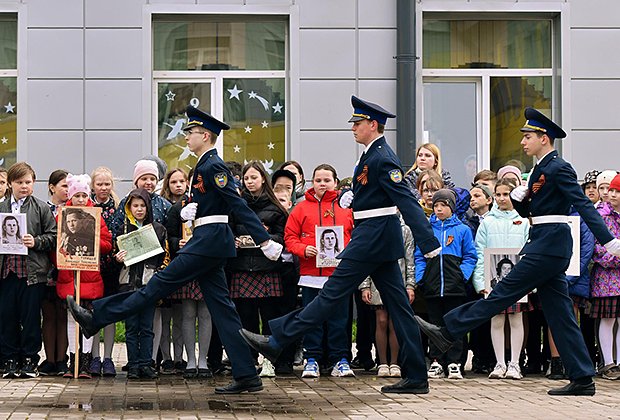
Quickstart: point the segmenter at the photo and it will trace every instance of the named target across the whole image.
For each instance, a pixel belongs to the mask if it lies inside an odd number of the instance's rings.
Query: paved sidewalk
[[[550,397],[545,393],[548,388],[560,385],[565,381],[551,381],[541,377],[529,377],[520,381],[492,381],[481,375],[469,375],[463,380],[431,380],[431,393],[422,396],[383,394],[379,392],[381,386],[393,382],[391,378],[378,378],[373,374],[357,370],[357,378],[339,378],[323,377],[311,380],[300,380],[301,370],[296,370],[295,376],[264,380],[265,390],[258,393],[229,396],[215,395],[213,391],[214,386],[226,384],[231,377],[220,376],[210,380],[184,380],[181,376],[162,377],[156,381],[127,381],[125,372],[116,377],[91,380],[71,380],[59,378],[0,380],[0,418],[23,419],[55,418],[70,419],[121,418],[125,419],[152,418],[168,419],[225,418],[241,419],[254,418],[356,418],[476,418],[545,418],[616,418],[620,416],[619,382],[597,379],[597,395],[593,397]],[[122,364],[124,346],[118,346],[114,349],[118,367]]]

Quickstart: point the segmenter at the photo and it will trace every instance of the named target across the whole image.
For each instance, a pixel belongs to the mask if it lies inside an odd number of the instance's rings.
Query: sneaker
[[[127,372],[127,379],[132,379],[132,380],[136,379],[140,379],[140,368],[136,367],[129,367],[128,365]]]
[[[510,362],[508,365],[505,375],[505,378],[508,379],[519,380],[523,378],[520,367],[518,363],[519,362]]]
[[[92,376],[96,376],[97,377],[101,376],[102,372],[102,365],[100,357],[94,357],[91,362],[90,364],[89,371]]]
[[[92,379],[92,376],[90,372],[90,368],[92,361],[92,353],[81,353],[79,357],[80,358],[79,363],[79,369],[78,378],[83,379]]]
[[[67,373],[68,369],[67,363],[66,361],[62,361],[56,363],[57,376],[63,376]]]
[[[318,378],[320,375],[319,365],[318,364],[314,358],[309,358],[305,366],[301,376],[303,378]]]
[[[105,358],[102,365],[102,375],[105,377],[115,377],[116,373],[115,366],[111,358]]]
[[[51,362],[47,360],[44,361],[44,362],[39,365],[38,370],[40,375],[43,376],[55,376],[57,373],[57,369],[56,364]]]
[[[620,367],[614,364],[610,364],[605,366],[602,370],[602,375],[601,373],[602,378],[609,380],[616,380],[620,379]]]
[[[336,377],[355,377],[355,373],[353,371],[350,367],[348,362],[346,358],[342,358],[333,368],[331,372],[331,376]]]
[[[302,365],[304,359],[303,356],[303,348],[302,346],[298,346],[296,350],[293,361],[293,365],[296,366],[301,366],[301,363]]]
[[[161,363],[160,373],[163,375],[171,375],[175,374],[175,365],[173,361],[171,360],[166,360]]]
[[[277,376],[288,375],[293,375],[294,373],[293,366],[292,362],[284,362],[280,361],[276,363],[275,368],[275,373]]]
[[[20,372],[16,361],[12,360],[7,360],[5,364],[5,371],[3,375],[4,380],[5,379],[12,379],[20,377]]]
[[[463,379],[463,378],[460,367],[462,365],[455,363],[450,363],[448,366],[448,379]]]
[[[392,377],[401,377],[401,370],[400,366],[396,365],[397,364],[393,364],[389,366],[389,376]]]
[[[261,371],[259,375],[261,377],[276,377],[273,364],[267,359],[265,358],[263,361]]]
[[[203,379],[213,378],[213,374],[209,368],[208,367],[206,368],[198,368],[198,378]]]
[[[151,366],[143,366],[139,368],[139,377],[144,379],[153,380],[158,378],[158,374],[156,370]]]
[[[437,361],[433,361],[427,373],[428,377],[431,378],[441,378],[445,377],[443,367]]]
[[[378,366],[377,376],[380,377],[389,377],[390,375],[390,369],[387,364],[382,364]]]
[[[507,367],[504,363],[498,362],[495,366],[494,370],[489,374],[489,379],[501,379],[505,378],[506,374]]]
[[[39,376],[36,365],[31,358],[25,358],[21,369],[20,376],[22,378],[35,378]]]
[[[174,362],[174,369],[176,374],[178,375],[182,375],[187,367],[187,362],[183,360],[176,362]]]

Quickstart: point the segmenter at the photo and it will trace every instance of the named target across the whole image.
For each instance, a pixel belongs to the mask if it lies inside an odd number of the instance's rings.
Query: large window
[[[154,101],[158,117],[157,135],[159,155],[172,167],[180,166],[187,169],[195,164],[196,158],[187,149],[180,129],[185,122],[183,112],[188,105],[193,105],[222,119],[231,126],[231,130],[221,132],[220,149],[225,160],[233,160],[243,163],[252,159],[260,160],[269,172],[286,160],[286,103],[287,21],[281,17],[267,16],[185,16],[155,16],[153,22],[154,53],[153,64],[157,96]]]
[[[16,162],[17,140],[17,19],[15,14],[0,14],[0,166],[8,167]]]

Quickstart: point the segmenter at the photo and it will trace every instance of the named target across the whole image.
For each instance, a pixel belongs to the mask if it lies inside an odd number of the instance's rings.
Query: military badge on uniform
[[[453,235],[449,235],[447,238],[446,242],[446,246],[448,246],[454,241],[454,237]]]
[[[400,170],[401,169],[395,169],[388,172],[391,180],[396,183],[400,183],[402,180],[402,174]]]
[[[357,176],[357,180],[360,184],[365,185],[368,183],[368,165],[364,165],[363,169],[361,174]]]
[[[219,173],[214,176],[214,178],[215,182],[218,187],[223,188],[227,185],[228,181],[228,179],[226,173]]]
[[[532,189],[533,193],[537,193],[544,185],[546,181],[545,179],[545,175],[543,173],[538,180],[539,181],[534,182],[531,189]]]
[[[197,182],[192,185],[195,189],[196,188],[199,192],[204,193],[206,192],[204,185],[203,179],[201,175],[200,174],[196,176],[196,180]]]

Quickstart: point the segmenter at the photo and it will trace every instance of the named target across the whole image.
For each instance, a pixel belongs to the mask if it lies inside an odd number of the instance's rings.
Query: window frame
[[[19,105],[19,109],[26,109],[26,85],[27,79],[24,71],[20,72],[17,69],[22,69],[27,61],[27,48],[26,44],[27,34],[27,29],[23,22],[27,21],[27,9],[26,5],[20,3],[15,5],[5,4],[0,5],[0,14],[11,14],[15,15],[17,23],[17,56],[15,69],[0,69],[0,78],[16,78],[16,106]],[[27,134],[26,127],[22,122],[25,117],[26,112],[21,113],[17,112],[16,125],[16,147],[15,158],[16,162],[24,160],[27,155],[27,143],[19,140],[25,139]],[[3,166],[9,167],[6,163]]]

